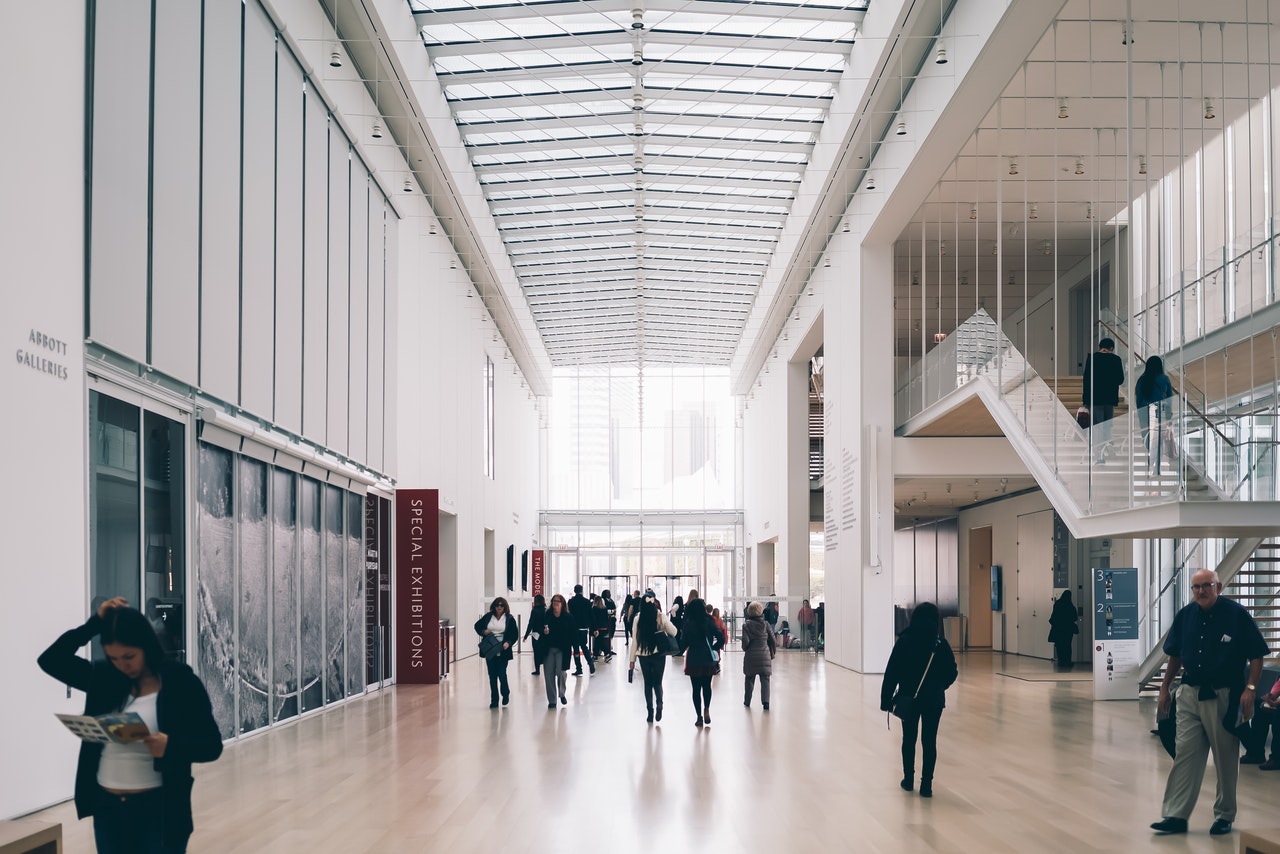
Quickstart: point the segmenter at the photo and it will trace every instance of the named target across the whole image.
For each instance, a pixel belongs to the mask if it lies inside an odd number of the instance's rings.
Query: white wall
[[[462,269],[450,269],[453,253],[444,235],[429,233],[432,219],[424,200],[415,199],[400,231],[400,284],[398,303],[397,453],[399,462],[395,474],[400,488],[439,488],[442,512],[457,516],[457,558],[456,601],[442,604],[442,613],[455,613],[460,624],[467,627],[484,598],[484,529],[495,531],[497,594],[506,596],[504,553],[508,545],[516,545],[516,583],[518,588],[520,553],[534,547],[537,533],[539,428],[538,410],[508,359],[501,339],[493,342],[493,326]],[[495,476],[491,481],[484,475],[484,376],[486,352],[495,364]],[[466,655],[473,649],[460,632],[458,647]]]
[[[1003,600],[1003,621],[1000,613],[993,614],[993,634],[992,649],[1019,653],[1018,622],[1018,517],[1052,508],[1043,492],[1034,492],[964,511],[959,514],[959,564],[963,569],[960,573],[960,600],[962,611],[967,610],[969,590],[968,567],[971,529],[990,526],[992,530],[992,551],[991,564],[1002,566],[1004,583]]]
[[[38,75],[6,75],[0,86],[0,115],[40,117],[38,133],[7,133],[2,144],[7,165],[0,177],[0,333],[6,352],[0,379],[8,415],[0,422],[0,447],[4,448],[9,495],[0,526],[0,566],[4,575],[0,605],[0,647],[6,651],[4,701],[0,707],[0,818],[24,813],[69,796],[78,743],[53,717],[54,712],[81,712],[83,695],[67,699],[65,688],[38,670],[36,656],[61,632],[83,622],[86,616],[85,385],[83,366],[83,126],[80,108],[84,89],[84,4],[7,4],[0,16],[0,51],[12,68],[41,69]],[[65,369],[65,376],[27,367],[17,356],[28,351]],[[33,329],[66,343],[51,349],[29,343]],[[57,33],[53,39],[32,36]]]

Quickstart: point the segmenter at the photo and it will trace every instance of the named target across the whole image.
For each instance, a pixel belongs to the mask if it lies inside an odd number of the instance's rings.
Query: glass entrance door
[[[649,589],[653,590],[664,611],[669,611],[676,595],[681,596],[682,600],[687,598],[691,590],[699,590],[700,576],[696,575],[672,574],[651,574],[646,577],[646,583]]]
[[[91,390],[89,396],[90,445],[90,591],[93,610],[102,600],[122,595],[150,619],[166,652],[181,662],[186,660],[187,461],[188,449],[184,416],[160,404],[138,398],[127,400]]]

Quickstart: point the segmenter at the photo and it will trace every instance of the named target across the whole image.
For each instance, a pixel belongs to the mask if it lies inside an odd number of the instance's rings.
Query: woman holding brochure
[[[182,854],[193,829],[191,801],[191,763],[214,761],[222,753],[222,738],[203,684],[187,664],[166,660],[159,640],[147,618],[118,597],[103,602],[86,623],[63,634],[37,659],[42,670],[70,687],[86,692],[85,714],[95,716],[119,712],[136,712],[146,724],[150,734],[132,744],[82,742],[75,784],[75,803],[78,817],[94,816],[94,838],[98,853]],[[98,635],[108,660],[88,661],[76,652]]]

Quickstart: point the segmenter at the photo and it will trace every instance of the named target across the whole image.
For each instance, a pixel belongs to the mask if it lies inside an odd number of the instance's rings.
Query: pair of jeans
[[[637,656],[642,674],[645,698],[647,708],[652,712],[656,700],[657,707],[661,708],[663,704],[663,687],[662,683],[665,671],[666,661],[666,656],[662,654],[642,655]]]
[[[910,717],[902,721],[902,750],[903,778],[911,778],[914,773],[915,745],[919,734],[922,751],[921,781],[932,781],[937,759],[937,737],[942,709],[922,708]]]
[[[557,647],[549,647],[543,661],[543,673],[548,703],[555,704],[559,696],[565,696],[567,692],[567,652]]]
[[[186,850],[186,839],[178,846],[166,846],[163,837],[161,790],[157,789],[119,796],[100,788],[94,807],[93,826],[97,854],[183,854]]]
[[[501,653],[486,660],[492,704],[497,704],[499,700],[499,690],[503,699],[508,698],[510,693],[507,675],[508,661]]]

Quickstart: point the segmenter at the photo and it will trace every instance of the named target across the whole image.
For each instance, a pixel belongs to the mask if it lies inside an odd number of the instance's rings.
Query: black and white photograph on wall
[[[301,489],[301,540],[300,603],[301,623],[300,627],[301,657],[300,671],[301,711],[309,711],[324,706],[323,666],[324,656],[323,616],[322,515],[322,486],[317,480],[303,477]]]
[[[231,628],[234,624],[234,579],[235,523],[233,512],[233,455],[228,451],[202,443],[199,446],[197,492],[198,518],[198,553],[195,606],[197,617],[196,639],[199,672],[209,694],[214,715],[225,738],[234,737],[236,728],[235,702],[234,639]]]
[[[324,515],[324,546],[325,568],[324,586],[325,666],[325,703],[331,703],[345,696],[346,629],[345,624],[343,561],[344,546],[343,529],[345,510],[342,490],[328,484],[325,488]]]
[[[272,670],[271,719],[274,723],[298,714],[297,648],[298,644],[297,593],[297,475],[292,471],[276,468],[272,470],[272,589]]]
[[[270,529],[267,511],[268,491],[267,466],[258,461],[241,456],[238,468],[238,500],[239,590],[238,649],[239,733],[251,732],[268,724],[268,701],[270,682],[268,663],[269,637],[269,599],[268,570]]]
[[[361,693],[365,686],[365,646],[367,634],[364,615],[365,605],[365,573],[363,569],[363,497],[354,493],[346,493],[346,563],[345,572],[346,594],[344,598],[343,622],[347,638],[346,695],[351,696]]]

